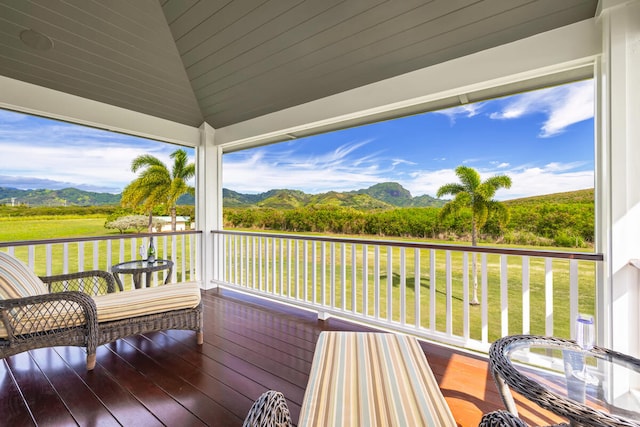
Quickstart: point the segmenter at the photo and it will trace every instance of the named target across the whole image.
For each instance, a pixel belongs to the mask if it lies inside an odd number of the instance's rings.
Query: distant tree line
[[[471,209],[463,209],[455,215],[440,216],[441,208],[398,208],[389,210],[363,211],[346,207],[318,205],[282,210],[270,208],[224,208],[224,228],[233,228],[268,230],[291,232],[308,232],[342,234],[371,235],[386,237],[407,237],[421,239],[459,240],[471,241],[472,223]],[[583,247],[593,244],[594,232],[594,203],[543,203],[539,205],[520,205],[510,206],[510,222],[502,226],[496,218],[490,218],[479,231],[479,240],[485,242],[540,246]]]

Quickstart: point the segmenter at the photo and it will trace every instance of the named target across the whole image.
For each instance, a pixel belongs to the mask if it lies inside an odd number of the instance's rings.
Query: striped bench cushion
[[[129,291],[100,295],[93,297],[96,304],[98,321],[100,323],[165,312],[174,310],[194,308],[200,303],[200,288],[198,282],[186,282],[164,285],[156,287],[136,289]]]
[[[92,298],[96,303],[98,323],[126,319],[146,315],[157,314],[174,310],[194,308],[200,303],[200,288],[197,282],[189,282],[185,283],[179,283],[96,296]],[[85,320],[77,316],[69,318],[69,310],[62,305],[51,304],[46,316],[35,318],[25,313],[21,318],[20,325],[15,326],[17,335],[22,331],[28,331],[29,333],[46,331],[60,327],[61,317],[65,318],[64,323],[66,327],[80,326]],[[4,326],[0,321],[0,338],[7,338],[8,334]]]
[[[401,335],[382,333],[322,332],[316,346],[309,381],[305,392],[298,426],[435,426],[457,426],[455,421],[434,377],[421,348],[415,338]]]
[[[0,252],[0,299],[11,299],[44,294],[48,293],[48,289],[40,279],[35,274],[35,273],[19,260],[6,252]]]

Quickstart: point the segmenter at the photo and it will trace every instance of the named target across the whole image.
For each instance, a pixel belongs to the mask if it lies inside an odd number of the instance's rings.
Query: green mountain
[[[357,191],[351,193],[360,194],[367,194],[373,198],[384,202],[394,206],[405,207],[410,206],[413,199],[410,192],[400,185],[400,184],[392,182],[387,182],[385,183],[376,184],[366,189],[357,190]]]
[[[291,209],[305,206],[325,204],[335,206],[351,207],[359,210],[388,209],[396,207],[414,207],[441,206],[446,202],[427,195],[413,197],[408,190],[397,183],[388,182],[374,185],[366,189],[346,192],[330,192],[310,195],[298,190],[279,189],[252,195],[239,193],[223,188],[223,199],[225,207],[267,207],[277,209]]]
[[[324,205],[347,207],[362,210],[384,210],[396,207],[441,207],[447,201],[424,195],[415,197],[398,183],[388,182],[374,185],[368,188],[355,191],[341,192],[332,191],[320,194],[310,195],[298,190],[277,189],[258,194],[244,194],[223,188],[223,202],[225,208],[250,207],[266,207],[276,209],[290,209],[307,206]],[[89,192],[72,188],[57,190],[22,190],[11,188],[0,187],[0,206],[13,204],[33,206],[91,206],[120,205],[121,194]],[[594,204],[594,189],[581,190],[503,201],[509,206],[537,206],[545,204]],[[184,194],[178,201],[178,205],[195,205],[194,196]]]
[[[594,195],[594,190],[593,188],[587,189],[537,196],[528,197],[504,201],[504,203],[510,206],[543,205],[541,204],[567,204],[571,203],[586,204],[593,204],[595,200]]]
[[[367,194],[358,194],[344,193],[332,191],[330,192],[311,196],[309,204],[314,205],[326,205],[348,207],[362,210],[385,209],[393,208],[394,206],[381,200],[375,198]]]
[[[373,198],[384,202],[395,207],[442,207],[446,201],[437,199],[427,195],[413,197],[410,192],[399,184],[394,182],[387,182],[374,185],[366,189],[358,190],[354,193],[361,194],[367,194]]]
[[[298,190],[292,190],[278,189],[276,190],[271,190],[265,194],[264,198],[256,203],[257,207],[262,207],[278,209],[282,209],[295,208],[307,205],[309,197],[306,193]]]
[[[223,199],[224,207],[261,207],[277,209],[290,209],[307,206],[318,205],[327,205],[347,207],[363,210],[390,209],[396,207],[418,207],[441,206],[446,202],[427,195],[413,197],[409,191],[397,183],[389,182],[374,185],[366,189],[346,192],[338,192],[332,191],[319,194],[307,194],[298,190],[276,189],[258,194],[245,194],[223,188]],[[61,190],[22,190],[0,187],[0,205],[14,204],[18,205],[39,206],[89,206],[120,205],[121,194],[98,193],[69,188]],[[183,195],[178,201],[178,205],[195,205],[195,198],[190,195]]]
[[[5,205],[15,204],[16,205],[41,206],[88,206],[111,205],[118,205],[120,202],[121,194],[89,192],[72,188],[57,190],[40,189],[36,190],[22,190],[11,188],[0,187],[0,204]]]

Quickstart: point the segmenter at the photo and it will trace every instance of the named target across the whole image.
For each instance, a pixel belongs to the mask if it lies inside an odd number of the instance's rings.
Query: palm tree
[[[136,157],[132,162],[131,169],[134,173],[142,169],[138,177],[125,188],[122,195],[121,204],[126,207],[136,207],[142,205],[144,211],[149,213],[149,231],[152,232],[152,213],[155,206],[164,205],[170,211],[172,231],[176,231],[176,204],[179,197],[188,193],[194,195],[195,191],[193,187],[188,185],[187,181],[195,176],[195,163],[189,163],[186,151],[182,149],[177,149],[170,156],[174,161],[171,173],[163,162],[151,155],[143,155]]]
[[[493,198],[497,190],[501,188],[511,188],[511,178],[504,175],[496,175],[482,182],[479,174],[475,169],[464,166],[458,166],[455,171],[461,183],[445,184],[439,188],[437,194],[438,198],[448,194],[454,196],[453,200],[446,203],[440,212],[441,218],[456,213],[465,208],[470,208],[472,213],[472,246],[477,246],[477,231],[482,228],[490,216],[494,215],[500,224],[505,224],[509,219],[509,212],[507,207]],[[474,252],[472,265],[473,283],[473,295],[471,304],[479,304],[477,296],[477,280],[476,255]]]

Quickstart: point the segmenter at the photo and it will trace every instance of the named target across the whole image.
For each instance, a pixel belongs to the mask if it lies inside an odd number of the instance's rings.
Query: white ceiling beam
[[[107,130],[196,148],[200,143],[200,129],[129,110],[104,103],[87,99],[6,77],[0,75],[0,108],[31,114]]]

